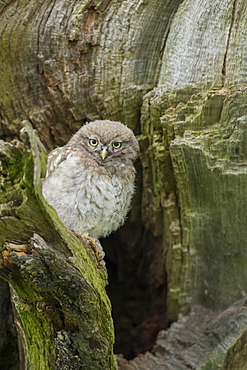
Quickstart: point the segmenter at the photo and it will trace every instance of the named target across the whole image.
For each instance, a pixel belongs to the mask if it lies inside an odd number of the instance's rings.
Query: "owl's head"
[[[139,151],[139,144],[132,131],[128,127],[121,123],[107,120],[97,120],[81,127],[81,128],[71,139],[68,144],[73,145],[81,146],[88,152],[92,154],[99,164],[109,163],[118,159],[123,160],[135,160]]]

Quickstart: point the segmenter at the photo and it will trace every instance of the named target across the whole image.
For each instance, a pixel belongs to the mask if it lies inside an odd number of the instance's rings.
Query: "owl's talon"
[[[100,261],[99,262],[97,267],[99,268],[97,269],[103,269],[106,265],[104,261],[102,260]]]
[[[105,267],[105,263],[103,260],[105,256],[105,254],[99,240],[92,237],[90,234],[86,233],[85,234],[81,234],[81,237],[86,239],[87,240],[94,251],[96,258],[99,264],[98,267],[100,269]]]
[[[105,255],[105,254],[101,245],[99,241],[100,240],[95,239],[95,242],[93,247],[94,249],[97,260],[99,263],[104,259]]]
[[[95,252],[96,256],[96,257],[99,262],[103,260],[105,256],[105,254],[102,249],[101,253]]]
[[[78,234],[89,231],[96,237],[105,237],[122,225],[129,210],[134,188],[135,167],[133,163],[137,158],[139,150],[139,144],[132,131],[125,125],[120,122],[113,122],[109,120],[97,120],[86,124],[62,147],[54,149],[48,156],[48,160],[46,176],[42,183],[42,193],[47,202],[56,210],[59,217],[66,227]],[[102,262],[105,255],[99,241],[88,235],[83,235],[85,243],[93,249],[101,268],[104,267]]]

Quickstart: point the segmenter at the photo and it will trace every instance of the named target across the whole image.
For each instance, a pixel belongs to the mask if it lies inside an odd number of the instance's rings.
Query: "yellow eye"
[[[96,147],[98,144],[98,140],[96,139],[89,139],[89,144],[94,147]]]
[[[115,149],[119,149],[122,145],[122,143],[120,142],[116,142],[118,141],[112,143],[112,147]]]

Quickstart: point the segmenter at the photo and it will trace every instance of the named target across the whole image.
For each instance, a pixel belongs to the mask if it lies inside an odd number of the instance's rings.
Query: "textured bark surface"
[[[135,370],[139,369],[146,370],[157,370],[161,369],[170,370],[206,369],[243,370],[247,369],[246,360],[246,331],[247,319],[246,298],[232,305],[225,311],[220,314],[217,314],[202,306],[194,306],[192,310],[188,316],[183,316],[166,331],[160,332],[152,354],[148,352],[129,362],[119,356],[118,361],[119,369],[126,370]]]
[[[47,205],[41,194],[41,182],[42,164],[45,154],[44,149],[28,122],[25,122],[25,128],[31,148],[18,141],[10,143],[1,141],[0,145],[2,182],[1,205],[2,209],[0,229],[1,239],[0,276],[10,284],[12,301],[16,311],[16,324],[19,334],[19,339],[22,356],[20,363],[20,369],[112,369],[116,368],[113,352],[114,335],[111,314],[111,306],[104,288],[107,282],[106,271],[97,269],[97,263],[93,254],[86,245],[86,240],[80,240],[65,228],[57,218],[54,211]]]
[[[2,119],[2,134],[12,135],[14,127],[10,124],[21,117],[31,120],[43,141],[50,149],[56,144],[61,144],[68,140],[71,133],[76,131],[85,121],[97,118],[105,118],[127,122],[131,128],[135,129],[139,123],[141,99],[144,93],[153,88],[158,80],[160,54],[169,29],[171,17],[181,1],[125,1],[120,3],[113,1],[70,1],[60,0],[40,2],[25,0],[20,3],[16,1],[2,2],[1,8],[0,43],[2,68],[5,72],[0,84],[1,95],[0,100]],[[6,87],[12,86],[11,95]]]
[[[247,169],[246,134],[247,119],[246,70],[247,3],[243,0],[177,0],[75,1],[56,0],[50,1],[15,0],[0,3],[0,132],[4,139],[9,140],[19,133],[22,119],[29,119],[48,150],[64,143],[85,121],[100,118],[120,120],[140,134],[142,178],[138,181],[138,190],[128,224],[106,241],[107,262],[111,281],[108,291],[112,298],[117,340],[116,350],[129,357],[151,349],[158,331],[166,328],[169,322],[178,320],[167,332],[160,334],[155,350],[129,362],[119,359],[120,367],[131,369],[179,368],[212,369],[244,369],[246,339],[245,302],[232,304],[246,295],[246,193]],[[34,200],[30,211],[23,207],[23,192],[15,188],[15,177],[30,159],[25,152],[20,162],[14,160],[11,181],[4,185],[12,197],[3,200],[2,218],[7,211],[9,241],[14,242],[20,235],[29,240],[35,232],[47,242],[50,225],[44,234],[44,226],[36,217],[38,206]],[[232,327],[217,314],[229,308],[237,324],[231,337]],[[204,333],[212,317],[219,323],[224,334]],[[24,182],[30,184],[29,173],[25,172]],[[180,337],[184,338],[185,344],[179,347]],[[170,353],[171,340],[176,351]],[[201,355],[201,345],[206,351]],[[178,335],[174,336],[175,327]]]
[[[145,146],[154,149],[150,154],[151,166],[146,164],[144,174],[144,196],[146,224],[153,218],[152,227],[164,236],[164,245],[167,251],[168,282],[169,286],[168,301],[168,311],[173,319],[176,313],[194,303],[201,303],[219,308],[225,307],[244,294],[246,281],[245,267],[246,261],[245,243],[246,237],[245,221],[246,195],[246,147],[245,143],[246,117],[246,94],[244,86],[239,86],[239,81],[244,78],[246,68],[242,58],[233,60],[234,50],[244,56],[243,29],[246,20],[243,14],[245,5],[242,1],[222,2],[213,1],[199,6],[186,0],[178,10],[171,26],[163,58],[159,82],[160,86],[145,96],[142,114],[142,132],[146,138]],[[164,216],[160,228],[161,232],[157,228],[161,212]],[[189,19],[187,24],[185,34],[183,19]],[[238,67],[238,79],[232,77]],[[185,43],[184,39],[192,46],[185,48]],[[214,38],[205,36],[209,32]],[[182,48],[185,56],[178,51]],[[176,48],[176,55],[171,51]],[[207,92],[206,88],[215,89]],[[173,30],[177,37],[173,38]],[[204,69],[203,62],[208,67]],[[148,163],[145,157],[142,161]]]
[[[245,242],[246,238],[246,222],[245,218],[246,200],[245,192],[247,179],[245,134],[246,120],[246,92],[222,91],[194,94],[187,100],[178,102],[183,92],[171,93],[167,92],[165,101],[162,101],[163,94],[151,93],[147,96],[143,111],[143,130],[153,131],[153,148],[156,156],[160,155],[160,160],[155,160],[153,166],[148,167],[150,172],[146,171],[146,185],[155,171],[158,178],[164,177],[162,183],[154,181],[152,185],[156,190],[157,197],[150,201],[150,197],[145,201],[147,205],[145,215],[149,223],[151,218],[148,213],[151,208],[154,226],[158,224],[156,221],[163,208],[165,228],[162,229],[167,253],[168,283],[170,288],[168,295],[168,311],[173,319],[176,313],[195,303],[205,304],[211,307],[220,308],[226,307],[244,294],[247,276],[245,268],[246,262]],[[151,117],[155,117],[155,111],[158,104],[163,110],[164,114],[155,121],[151,122]],[[163,204],[158,203],[161,192],[164,198]],[[167,157],[159,154],[165,149]],[[172,183],[176,185],[172,190]],[[155,202],[159,207],[154,207]],[[178,195],[178,203],[175,201]]]

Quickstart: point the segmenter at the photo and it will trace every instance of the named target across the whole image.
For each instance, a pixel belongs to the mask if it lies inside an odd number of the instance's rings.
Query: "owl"
[[[70,140],[67,144],[52,151],[48,157],[47,172],[43,184],[43,194],[48,203],[56,210],[58,216],[67,227],[78,234],[88,233],[94,238],[105,237],[117,229],[124,223],[126,215],[129,210],[134,190],[135,169],[133,164],[138,155],[139,147],[138,142],[133,133],[128,127],[121,123],[107,120],[98,120],[84,125],[79,130]]]

